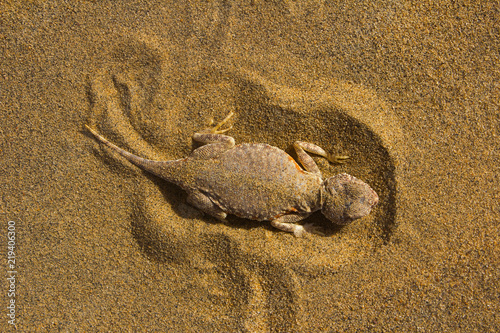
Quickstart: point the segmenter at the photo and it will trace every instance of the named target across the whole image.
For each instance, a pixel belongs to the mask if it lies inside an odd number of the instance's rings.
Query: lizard
[[[350,157],[330,155],[318,145],[296,140],[293,145],[302,167],[286,152],[276,147],[262,143],[245,143],[236,145],[233,137],[223,134],[233,127],[220,129],[232,116],[234,112],[230,112],[225,119],[212,127],[194,134],[191,139],[202,144],[183,159],[164,161],[149,160],[130,153],[113,144],[89,126],[84,125],[96,139],[113,150],[133,164],[154,175],[179,186],[187,192],[187,202],[205,213],[222,221],[230,214],[243,218],[260,221],[269,221],[273,227],[300,237],[307,233],[323,234],[311,223],[302,225],[297,223],[320,209],[325,217],[336,224],[344,225],[367,215],[378,202],[379,198],[376,192],[367,184],[354,176],[344,173],[323,180],[322,174],[316,163],[308,153],[319,155],[334,163],[342,163]]]

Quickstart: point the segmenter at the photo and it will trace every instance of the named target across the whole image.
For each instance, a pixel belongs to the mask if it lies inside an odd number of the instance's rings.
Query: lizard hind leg
[[[228,128],[224,129],[220,129],[232,116],[234,112],[230,112],[226,117],[226,118],[213,127],[204,130],[200,132],[194,133],[192,137],[194,141],[196,141],[204,145],[196,149],[192,152],[191,157],[205,159],[213,158],[235,146],[235,140],[230,136],[222,134],[226,132],[232,128],[232,126]]]
[[[210,122],[209,127],[201,131],[194,134],[193,137],[194,140],[203,144],[218,143],[224,143],[230,146],[234,146],[234,140],[232,137],[223,134],[231,129],[232,125],[224,129],[220,129],[224,124],[228,122],[230,118],[235,114],[231,111],[225,118],[214,126],[213,126],[213,118]]]
[[[232,129],[232,125],[227,128],[223,129],[220,129],[224,124],[228,122],[230,118],[234,115],[234,112],[230,111],[226,117],[221,121],[214,126],[212,127],[214,121],[213,118],[211,119],[209,124],[210,128],[209,129],[209,133],[216,134],[222,134]]]
[[[227,217],[227,213],[225,212],[218,206],[207,196],[198,190],[188,192],[187,202],[205,213],[210,215],[218,219],[218,220],[225,221],[226,217]]]

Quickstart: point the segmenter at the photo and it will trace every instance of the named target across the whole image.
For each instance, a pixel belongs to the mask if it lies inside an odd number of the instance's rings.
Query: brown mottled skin
[[[306,232],[319,232],[311,224],[301,225],[295,223],[305,218],[315,211],[320,210],[328,219],[337,224],[345,224],[369,214],[378,201],[378,196],[366,183],[345,173],[323,180],[321,173],[315,162],[305,151],[327,157],[330,161],[340,163],[347,156],[331,156],[314,144],[298,141],[293,143],[303,170],[290,155],[278,148],[265,144],[245,144],[235,145],[234,138],[222,134],[230,129],[218,130],[232,116],[231,112],[223,121],[206,132],[193,134],[193,140],[206,144],[194,150],[187,158],[169,161],[158,161],[148,160],[129,153],[106,140],[94,130],[87,126],[91,133],[100,141],[139,167],[181,187],[188,192],[188,202],[202,211],[223,221],[228,214],[259,221],[269,220],[273,226],[284,231],[293,232],[298,238]]]

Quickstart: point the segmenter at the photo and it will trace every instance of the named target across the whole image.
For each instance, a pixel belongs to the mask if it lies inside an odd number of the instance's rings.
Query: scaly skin
[[[365,182],[347,174],[340,174],[324,180],[318,167],[307,151],[322,156],[333,162],[341,163],[347,156],[331,156],[314,144],[298,141],[293,144],[303,168],[298,165],[293,158],[281,149],[265,144],[236,144],[232,137],[223,134],[231,128],[219,129],[232,116],[231,112],[223,121],[207,131],[193,134],[193,139],[206,144],[194,150],[187,158],[170,161],[158,161],[148,160],[132,154],[114,145],[88,126],[87,129],[100,141],[139,167],[181,187],[188,192],[188,202],[208,214],[223,221],[228,214],[259,221],[269,220],[273,226],[283,231],[292,232],[299,238],[306,232],[320,233],[311,224],[301,225],[295,223],[319,210],[334,223],[347,224],[368,214],[378,201],[378,196]]]

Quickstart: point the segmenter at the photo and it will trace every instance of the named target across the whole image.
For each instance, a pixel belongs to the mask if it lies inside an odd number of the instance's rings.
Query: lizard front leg
[[[317,174],[321,177],[321,172],[318,167],[316,163],[312,158],[307,152],[315,154],[324,157],[329,161],[333,163],[342,163],[350,157],[346,156],[338,156],[329,154],[325,150],[318,146],[314,144],[300,141],[296,141],[293,145],[296,152],[299,160],[307,172],[308,171]]]
[[[291,232],[297,237],[302,237],[306,232],[319,234],[322,235],[322,233],[318,230],[319,228],[314,226],[310,223],[302,225],[296,224],[295,223],[300,221],[308,217],[311,213],[304,213],[300,214],[289,214],[281,216],[271,221],[271,225],[276,228],[286,232]]]

